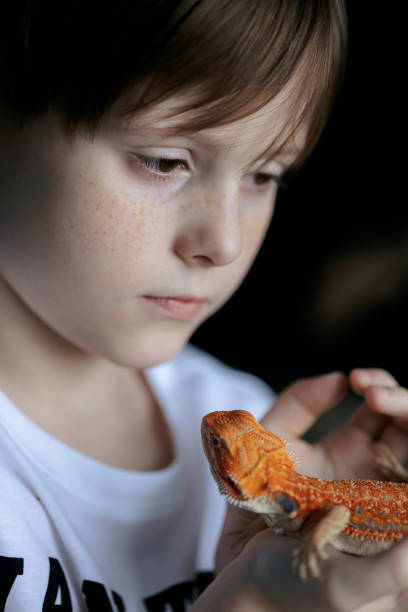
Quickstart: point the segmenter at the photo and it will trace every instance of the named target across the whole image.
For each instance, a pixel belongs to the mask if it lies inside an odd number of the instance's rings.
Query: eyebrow
[[[225,139],[221,136],[209,135],[202,132],[189,132],[181,130],[178,125],[160,126],[148,126],[132,125],[130,124],[124,128],[131,133],[137,133],[144,137],[152,136],[160,138],[160,137],[177,138],[184,138],[193,140],[207,148],[221,148],[225,147]]]
[[[274,146],[272,141],[271,145],[266,150],[268,152],[265,156],[265,149],[263,154],[253,160],[246,168],[250,169],[254,164],[258,162],[262,165],[275,161],[281,165],[285,171],[293,162],[301,152],[301,149],[293,143],[292,144],[288,138],[288,141],[278,146],[276,152],[273,151]],[[179,134],[182,136],[189,137],[204,146],[220,149],[225,148],[225,139],[220,136],[216,136],[198,132],[194,133]]]
[[[214,148],[221,149],[225,147],[225,139],[221,136],[217,136],[206,134],[202,132],[196,132],[192,133],[186,133],[185,136],[189,137],[205,147],[210,147]]]

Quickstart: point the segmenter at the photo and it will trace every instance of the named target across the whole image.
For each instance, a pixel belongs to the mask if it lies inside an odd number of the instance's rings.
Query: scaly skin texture
[[[240,533],[242,540],[269,525],[276,533],[301,537],[301,543],[294,554],[293,564],[303,580],[311,575],[317,577],[321,574],[317,560],[328,558],[326,545],[330,544],[339,550],[360,555],[371,555],[389,548],[392,544],[408,535],[408,484],[387,481],[353,479],[337,480],[326,480],[305,476],[296,471],[297,463],[282,439],[262,427],[249,412],[241,410],[221,412],[212,412],[204,417],[202,423],[202,435],[203,445],[212,473],[221,493],[233,504],[262,515],[265,524],[259,526],[259,520],[254,523],[257,527]],[[398,461],[388,447],[381,444],[378,448],[379,454],[378,461],[384,471],[400,480],[407,480],[408,472]]]

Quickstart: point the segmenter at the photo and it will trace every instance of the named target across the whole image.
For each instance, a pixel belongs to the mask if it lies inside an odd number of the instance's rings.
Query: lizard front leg
[[[271,503],[270,499],[268,505],[264,508],[270,512],[262,512],[254,519],[250,519],[239,529],[225,533],[225,536],[233,536],[234,539],[231,545],[232,550],[237,544],[241,544],[242,549],[251,538],[261,531],[267,528],[272,528],[275,534],[281,534],[285,532],[285,527],[291,530],[299,528],[301,522],[297,521],[296,517],[298,506],[294,500],[280,492]]]
[[[231,543],[231,550],[235,549],[235,547],[240,546],[240,550],[242,550],[251,538],[268,527],[262,515],[255,516],[257,518],[247,519],[244,525],[240,529],[229,531],[225,533],[225,537],[232,537],[233,539]]]
[[[325,549],[326,545],[334,543],[337,537],[345,528],[350,518],[350,510],[344,506],[339,505],[331,508],[322,517],[313,528],[305,530],[301,535],[302,541],[299,547],[294,551],[292,567],[298,572],[303,582],[311,575],[316,578],[320,576],[320,571],[318,563],[319,559],[327,559],[328,555]]]

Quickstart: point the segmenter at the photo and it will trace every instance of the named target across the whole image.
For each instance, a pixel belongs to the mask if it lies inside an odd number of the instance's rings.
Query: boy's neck
[[[106,463],[127,469],[159,469],[168,464],[172,457],[172,448],[167,427],[159,406],[142,373],[85,353],[54,332],[32,312],[0,276],[0,388],[30,418],[50,433],[80,451]],[[98,440],[93,433],[95,423],[98,423]]]

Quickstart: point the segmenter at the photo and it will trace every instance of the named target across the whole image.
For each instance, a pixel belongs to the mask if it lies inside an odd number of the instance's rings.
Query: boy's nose
[[[238,199],[238,194],[232,192],[228,194],[224,193],[214,197],[206,197],[191,203],[180,220],[181,224],[175,243],[175,250],[179,256],[191,265],[204,265],[223,266],[233,262],[240,255],[243,244],[243,240]]]

